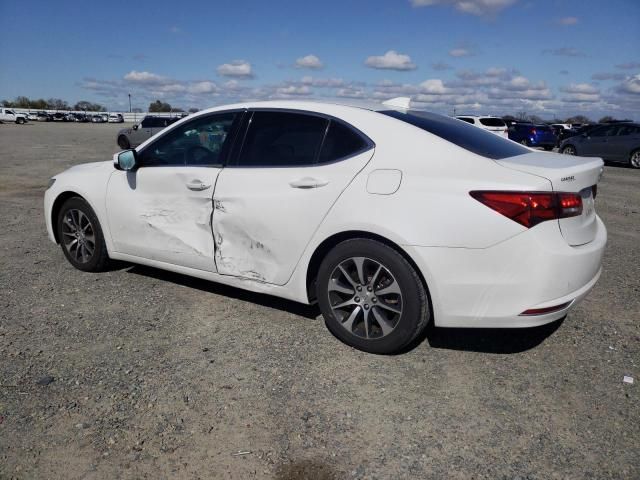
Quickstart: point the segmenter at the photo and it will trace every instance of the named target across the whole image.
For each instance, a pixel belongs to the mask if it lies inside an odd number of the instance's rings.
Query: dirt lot
[[[116,125],[40,124],[0,125],[0,292],[0,478],[104,479],[139,478],[399,479],[404,478],[503,479],[640,478],[640,171],[608,165],[596,205],[610,233],[602,278],[590,295],[563,323],[533,330],[499,331],[430,329],[425,340],[409,353],[387,357],[365,354],[346,347],[329,334],[314,308],[147,268],[125,265],[103,274],[87,274],[73,269],[46,236],[42,208],[43,191],[50,176],[73,164],[108,159],[116,150]],[[623,374],[635,377],[635,384],[623,384]]]

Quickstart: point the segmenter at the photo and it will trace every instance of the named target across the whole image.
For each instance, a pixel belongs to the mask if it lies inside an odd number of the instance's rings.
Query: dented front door
[[[218,273],[248,278],[282,286],[289,280],[300,257],[325,216],[347,185],[372,157],[373,151],[367,151],[342,162],[305,168],[225,168],[219,176],[214,197],[213,229],[216,243],[216,260]]]
[[[221,168],[215,167],[170,166],[166,167],[144,167],[132,172],[115,171],[109,181],[106,202],[107,215],[116,252],[206,271],[215,271],[214,248],[211,226],[213,188]]]

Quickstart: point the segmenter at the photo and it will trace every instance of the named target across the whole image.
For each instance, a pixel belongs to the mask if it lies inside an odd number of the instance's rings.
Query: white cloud
[[[324,67],[323,63],[320,60],[317,56],[311,54],[300,58],[296,59],[296,67],[301,68],[316,69],[320,69]]]
[[[188,88],[188,92],[194,94],[201,94],[214,93],[218,91],[218,87],[214,82],[208,81],[200,81],[198,82],[193,82]]]
[[[230,77],[251,78],[253,77],[252,68],[251,64],[245,61],[241,60],[235,60],[230,63],[226,63],[218,66],[216,70],[219,75],[224,76]]]
[[[634,69],[640,69],[640,62],[629,62],[625,63],[616,65],[616,68],[623,69],[631,70]]]
[[[144,71],[140,72],[133,70],[125,75],[124,78],[127,81],[136,83],[147,84],[161,84],[167,82],[167,78],[150,72]]]
[[[472,55],[472,53],[469,49],[465,48],[455,48],[449,51],[449,55],[456,58],[470,56]]]
[[[371,56],[366,59],[365,64],[366,65],[372,68],[381,69],[387,69],[403,71],[416,69],[418,67],[411,60],[410,55],[400,54],[393,50],[391,50],[380,56]]]
[[[449,90],[444,85],[443,81],[439,79],[428,79],[420,84],[420,88],[421,87],[425,93],[432,94],[436,94],[438,95],[447,93]]]
[[[640,74],[637,74],[627,78],[620,86],[620,90],[625,93],[633,94],[635,95],[640,94]]]
[[[296,96],[300,95],[301,96],[308,95],[312,93],[311,89],[305,85],[300,86],[290,85],[289,86],[277,88],[276,90],[278,94],[287,96],[292,95]]]
[[[502,10],[514,4],[518,0],[409,0],[414,7],[426,7],[440,5],[444,5],[453,6],[458,12],[479,16],[486,16],[493,15]]]
[[[567,16],[569,17],[560,18],[558,21],[559,24],[566,26],[574,25],[578,23],[579,22],[578,18],[571,16]]]
[[[555,49],[547,49],[543,50],[543,54],[550,54],[555,56],[574,57],[582,57],[586,56],[584,52],[572,47],[562,47]]]
[[[454,68],[450,65],[444,62],[436,62],[431,64],[431,68],[434,70],[439,71],[450,70]]]
[[[598,94],[600,90],[591,84],[583,83],[575,84],[573,83],[569,85],[560,89],[561,91],[572,94]]]

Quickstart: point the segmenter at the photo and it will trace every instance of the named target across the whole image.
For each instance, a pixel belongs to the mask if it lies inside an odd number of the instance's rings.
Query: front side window
[[[626,125],[619,128],[618,135],[620,136],[637,135],[640,131],[640,127],[632,125]]]
[[[618,129],[618,126],[614,125],[610,125],[612,126],[607,126],[596,129],[591,132],[590,136],[596,137],[611,136],[615,135]]]
[[[404,112],[392,110],[378,112],[410,124],[437,136],[471,152],[495,160],[530,153],[529,149],[514,142],[485,130],[445,116],[421,111],[411,110]]]
[[[316,163],[319,152],[328,124],[328,120],[322,117],[298,113],[257,111],[253,113],[237,163],[240,167],[295,167],[312,165]]]
[[[155,166],[196,166],[221,165],[228,149],[228,141],[233,123],[238,113],[230,112],[229,113],[217,114],[197,118],[185,123],[174,129],[145,148],[140,155],[140,163],[142,167]]]
[[[458,119],[471,124],[474,124],[474,120],[472,118],[466,117],[457,117]]]

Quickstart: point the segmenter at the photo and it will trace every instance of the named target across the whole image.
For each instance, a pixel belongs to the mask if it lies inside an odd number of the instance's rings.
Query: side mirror
[[[129,150],[125,150],[114,155],[114,168],[125,171],[130,171],[135,170],[138,166],[136,150],[130,149]]]
[[[139,127],[138,123],[137,125],[136,123],[132,128],[133,130],[137,130]]]

